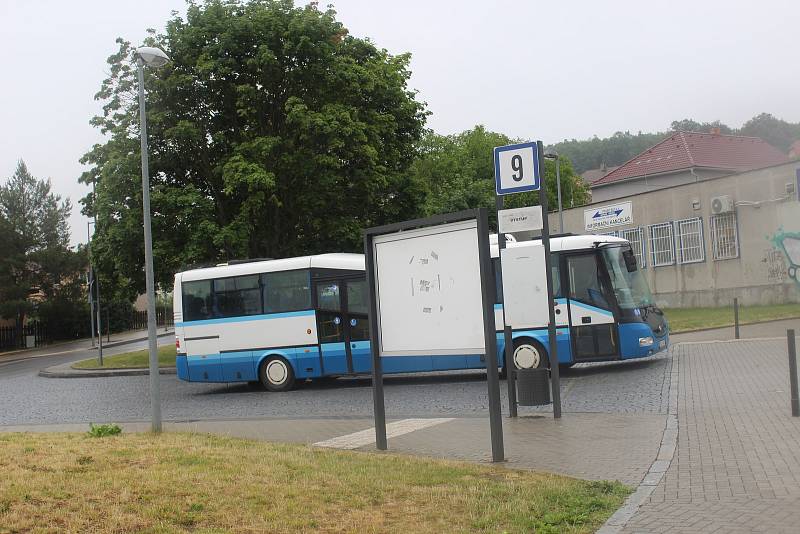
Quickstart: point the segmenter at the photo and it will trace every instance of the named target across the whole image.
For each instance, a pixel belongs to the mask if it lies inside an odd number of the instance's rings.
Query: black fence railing
[[[174,317],[171,309],[167,308],[156,308],[156,321],[157,327],[165,327],[174,326]],[[133,311],[132,329],[137,330],[142,330],[147,328],[147,313],[145,309],[144,311]]]
[[[56,324],[54,329],[48,328],[48,323],[41,321],[30,321],[23,327],[21,335],[15,325],[5,326],[0,326],[0,351],[7,351],[25,348],[39,347],[54,341],[90,337],[90,320],[86,316],[86,325],[81,321],[80,332],[62,328],[64,325]],[[147,312],[134,310],[124,311],[105,308],[101,312],[102,334],[107,337],[115,333],[128,330],[147,330]],[[165,328],[174,326],[173,314],[171,308],[160,307],[156,309],[156,322],[158,328]]]
[[[37,321],[32,321],[23,327],[21,334],[16,326],[0,326],[0,350],[4,351],[29,347],[40,346],[48,341],[47,326]]]

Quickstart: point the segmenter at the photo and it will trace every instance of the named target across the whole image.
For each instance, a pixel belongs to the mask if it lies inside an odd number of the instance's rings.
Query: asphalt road
[[[145,376],[67,379],[42,378],[37,375],[40,368],[94,356],[97,352],[79,350],[67,352],[13,362],[0,363],[0,425],[147,421],[149,417],[149,378]],[[163,419],[174,421],[274,418],[372,417],[372,392],[369,378],[349,378],[300,384],[296,390],[285,393],[270,393],[241,384],[203,384],[182,382],[173,375],[161,375]],[[564,412],[666,413],[668,378],[672,358],[664,354],[644,360],[598,364],[582,364],[565,371],[562,376],[562,404]],[[387,376],[385,381],[386,409],[388,417],[476,416],[485,417],[488,407],[485,373],[471,371],[419,375]],[[144,348],[145,341],[109,349],[109,354]],[[535,408],[520,407],[520,412],[551,411],[551,407]],[[503,410],[507,410],[506,383],[502,380]]]

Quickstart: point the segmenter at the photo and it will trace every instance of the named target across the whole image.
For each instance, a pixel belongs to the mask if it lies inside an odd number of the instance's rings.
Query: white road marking
[[[315,446],[341,449],[356,449],[363,446],[375,443],[375,428],[373,427],[365,430],[314,443]],[[423,419],[406,419],[386,424],[386,429],[387,439],[397,437],[418,430],[434,426],[454,420],[454,418],[427,418]]]

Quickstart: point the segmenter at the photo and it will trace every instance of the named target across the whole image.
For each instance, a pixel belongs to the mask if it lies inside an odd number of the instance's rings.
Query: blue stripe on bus
[[[284,318],[293,317],[314,315],[315,311],[313,310],[301,310],[303,311],[288,312],[237,317],[224,318],[201,320],[180,322],[175,324],[175,326],[190,326],[214,324],[232,323]]]

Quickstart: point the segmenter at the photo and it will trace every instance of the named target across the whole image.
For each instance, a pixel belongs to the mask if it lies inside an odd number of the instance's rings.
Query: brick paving
[[[674,363],[678,368],[677,408],[678,414],[678,446],[674,457],[663,478],[622,532],[800,532],[800,419],[791,417],[789,398],[786,341],[771,341],[745,341],[678,345],[674,351]]]

